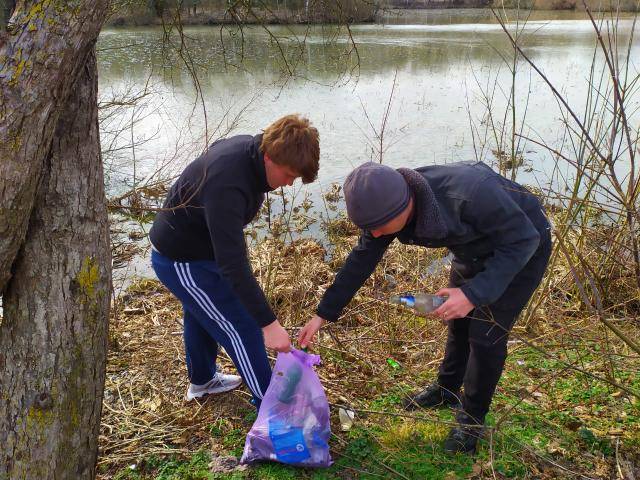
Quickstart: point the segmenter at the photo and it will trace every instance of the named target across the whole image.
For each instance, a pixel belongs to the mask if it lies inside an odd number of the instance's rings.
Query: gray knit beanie
[[[403,176],[396,170],[387,166],[372,162],[367,162],[354,169],[347,177],[344,184],[344,192],[348,215],[354,224],[364,230],[371,230],[383,225],[401,213],[409,205],[410,195],[410,189]]]

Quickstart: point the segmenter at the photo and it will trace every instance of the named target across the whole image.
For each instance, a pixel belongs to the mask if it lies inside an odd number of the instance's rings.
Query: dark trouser
[[[214,261],[202,261],[178,262],[166,257],[154,250],[152,254],[152,265],[159,279],[182,303],[184,315],[184,337],[187,369],[191,383],[198,385],[203,385],[213,378],[217,370],[216,362],[218,351],[218,344],[222,346],[231,358],[253,395],[256,407],[259,406],[270,382],[271,370],[267,355],[261,330],[233,292],[230,285],[223,277]]]
[[[463,385],[462,410],[482,424],[490,406],[495,389],[502,373],[507,353],[507,342],[510,330],[542,279],[551,254],[551,243],[548,233],[545,233],[536,252],[523,269],[516,275],[503,294],[495,303],[485,307],[476,308],[466,317],[449,322],[448,336],[444,358],[439,369],[438,382],[444,389],[457,393]],[[450,287],[458,287],[478,272],[471,268],[453,261],[450,279]]]

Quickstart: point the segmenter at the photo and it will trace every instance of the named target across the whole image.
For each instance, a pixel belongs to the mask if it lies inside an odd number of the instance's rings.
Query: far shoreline
[[[386,8],[372,14],[357,18],[306,18],[299,12],[286,11],[266,12],[264,16],[256,16],[244,19],[232,16],[228,11],[204,12],[193,15],[180,15],[180,25],[185,26],[203,26],[298,25],[338,25],[346,23],[357,25],[386,24],[390,18],[401,17],[413,12],[484,11],[490,12],[491,7],[481,5],[465,4],[455,5],[449,2],[437,1],[419,8]],[[176,23],[176,18],[164,18],[148,15],[115,15],[106,22],[105,26],[111,28],[126,27],[158,27]],[[523,12],[562,11],[580,13],[586,12],[584,6],[570,0],[545,0],[536,2],[532,8],[519,8]],[[611,13],[626,14],[638,13],[639,5],[630,0],[626,2],[621,2],[619,10],[612,4],[607,8],[602,8],[602,3],[590,0],[593,14]],[[497,10],[505,9],[512,11],[517,10],[515,1],[510,0],[502,5],[492,7]]]

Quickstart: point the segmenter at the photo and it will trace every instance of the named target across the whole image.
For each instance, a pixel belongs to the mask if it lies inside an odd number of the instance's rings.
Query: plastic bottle
[[[293,396],[298,385],[302,377],[302,368],[299,364],[295,363],[285,372],[285,384],[283,389],[278,396],[278,400],[283,403],[288,404],[293,400]]]
[[[309,459],[311,455],[304,434],[304,426],[306,418],[305,412],[306,396],[304,392],[296,396],[296,390],[302,378],[303,370],[299,364],[293,363],[284,373],[282,389],[276,398],[282,403],[273,406],[268,419],[269,436],[271,440],[276,460],[288,464],[297,464]]]
[[[420,313],[425,314],[431,313],[444,303],[447,299],[447,297],[424,293],[418,293],[414,295],[397,295],[390,297],[389,301],[392,303],[399,304],[409,307]]]

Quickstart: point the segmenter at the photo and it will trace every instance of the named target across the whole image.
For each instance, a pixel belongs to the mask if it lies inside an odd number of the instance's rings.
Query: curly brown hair
[[[312,183],[317,177],[319,166],[319,134],[316,128],[311,125],[309,120],[296,114],[282,117],[267,127],[264,131],[260,149],[265,154],[275,163],[281,165],[286,165],[301,176],[303,183]]]

